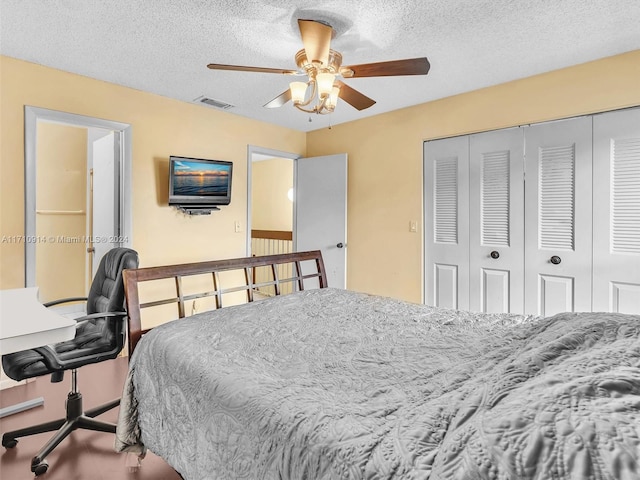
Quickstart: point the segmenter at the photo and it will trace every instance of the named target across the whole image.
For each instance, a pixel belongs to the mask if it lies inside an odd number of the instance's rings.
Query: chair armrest
[[[65,303],[77,302],[82,301],[86,301],[89,299],[86,297],[70,297],[68,298],[60,299],[47,302],[43,304],[46,307],[48,307]]]
[[[127,314],[127,312],[121,311],[119,312],[98,312],[91,314],[86,315],[79,317],[73,319],[78,323],[97,318],[114,317],[125,317]]]
[[[48,346],[44,346],[33,349],[42,355],[44,362],[50,370],[63,370],[64,368],[54,350]]]

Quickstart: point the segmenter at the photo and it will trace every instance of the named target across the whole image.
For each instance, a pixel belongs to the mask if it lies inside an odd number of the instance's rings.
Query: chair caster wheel
[[[49,466],[47,462],[43,460],[43,461],[35,465],[32,465],[31,469],[35,476],[39,476],[44,474],[47,472],[48,466]]]
[[[10,438],[5,440],[4,437],[2,441],[2,446],[8,449],[13,448],[17,445],[18,441],[17,439]]]

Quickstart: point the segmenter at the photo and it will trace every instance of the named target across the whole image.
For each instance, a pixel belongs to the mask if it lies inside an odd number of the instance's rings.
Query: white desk
[[[75,335],[76,325],[75,320],[64,317],[45,307],[38,301],[38,286],[20,289],[0,290],[0,355],[7,354],[73,339]],[[39,398],[8,407],[0,409],[0,419],[4,416],[43,404],[45,399]]]

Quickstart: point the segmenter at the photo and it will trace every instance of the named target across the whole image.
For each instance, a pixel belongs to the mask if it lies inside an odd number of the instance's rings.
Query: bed
[[[148,449],[164,458],[187,480],[222,479],[432,479],[639,479],[640,471],[640,316],[608,313],[563,313],[550,318],[507,314],[483,314],[443,309],[328,287],[320,252],[305,253],[143,269],[125,272],[132,354],[118,421],[116,450],[141,454]],[[141,329],[140,316],[139,282],[157,278],[174,278],[177,294],[167,301],[176,301],[180,318],[192,297],[180,291],[183,276],[211,272],[214,288],[199,295],[218,298],[224,290],[215,279],[220,270],[240,269],[245,285],[231,288],[246,291],[248,303],[201,313],[164,324],[146,332]],[[253,267],[271,267],[276,294],[282,281],[295,282],[298,292],[254,302]],[[293,261],[292,277],[280,280],[276,265]],[[309,278],[320,288],[304,288]],[[312,263],[313,272],[299,262]]]

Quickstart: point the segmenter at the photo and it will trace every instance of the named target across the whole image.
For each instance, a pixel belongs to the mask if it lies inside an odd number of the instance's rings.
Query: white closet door
[[[640,109],[634,109],[608,113],[594,116],[594,256],[593,311],[610,311],[624,313],[640,313]]]
[[[469,306],[469,155],[469,140],[467,136],[425,142],[424,164],[425,204],[425,298],[427,304],[442,307],[467,310]]]
[[[523,171],[524,167],[523,128],[515,128],[473,135],[470,139],[470,310],[491,313],[522,313],[524,309],[524,186]]]
[[[549,316],[562,311],[591,311],[592,244],[592,121],[590,117],[530,126],[525,132],[525,312]]]

